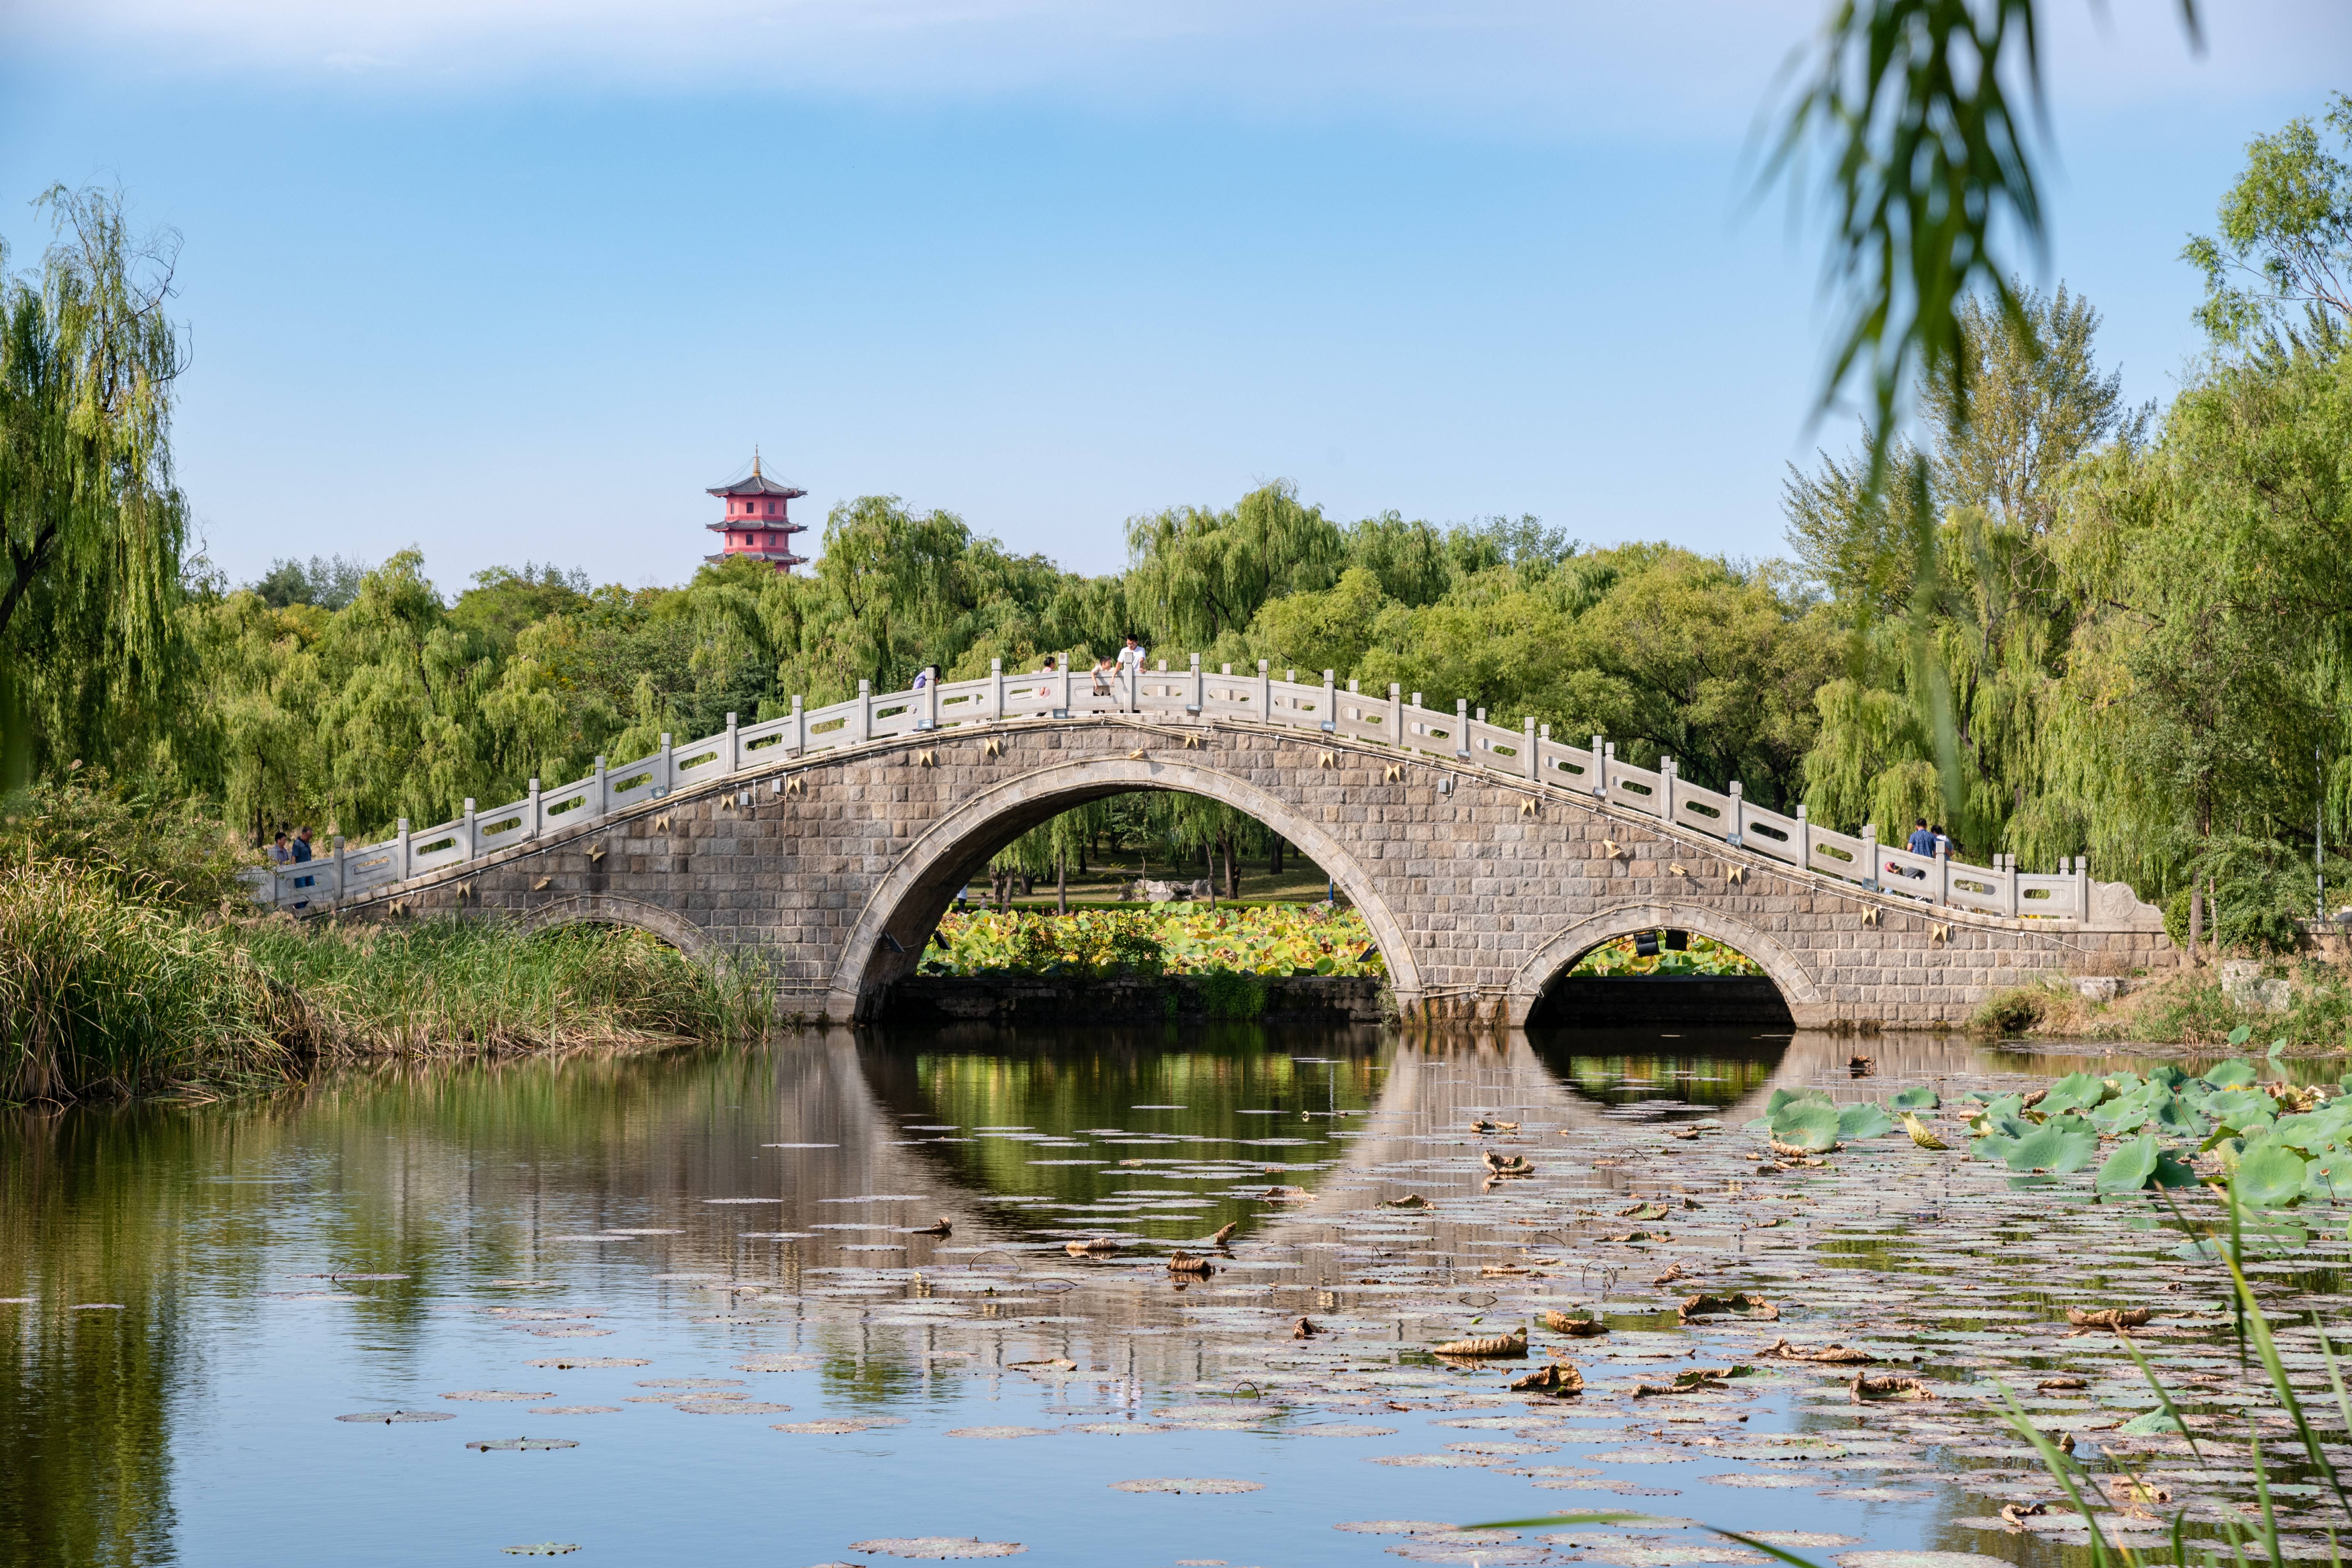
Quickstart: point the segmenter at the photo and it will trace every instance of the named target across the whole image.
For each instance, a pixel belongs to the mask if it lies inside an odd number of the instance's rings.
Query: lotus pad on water
[[[2082,1118],[2070,1116],[2055,1117],[2030,1133],[2014,1141],[2006,1151],[2005,1159],[2011,1169],[2018,1171],[2042,1170],[2063,1173],[2078,1171],[2089,1164],[2098,1152],[2098,1136]]]
[[[1770,1134],[1776,1142],[1790,1147],[1811,1152],[1825,1151],[1838,1143],[1842,1119],[1837,1108],[1824,1101],[1798,1101],[1788,1104],[1769,1117]]]

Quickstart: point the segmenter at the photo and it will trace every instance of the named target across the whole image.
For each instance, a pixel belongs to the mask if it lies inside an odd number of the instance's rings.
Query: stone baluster
[[[1661,822],[1671,823],[1675,820],[1675,761],[1670,754],[1660,757],[1659,765],[1660,785],[1655,804]]]
[[[1065,651],[1058,660],[1060,670],[1060,699],[1056,711],[1063,716],[1067,716],[1071,711],[1073,693],[1072,686],[1073,673],[1070,655]]]
[[[1937,848],[1935,855],[1937,865],[1937,902],[1940,905],[1948,905],[1950,901],[1950,863],[1948,844]]]
[[[599,754],[594,758],[593,775],[593,792],[591,797],[593,819],[604,816],[609,811],[609,781],[606,755]]]
[[[1328,732],[1337,732],[1336,689],[1335,671],[1328,668],[1323,673],[1323,689],[1322,705],[1318,715],[1320,730]]]
[[[1881,869],[1876,824],[1865,824],[1860,835],[1864,842],[1862,871],[1864,886],[1875,890],[1881,888]]]
[[[333,902],[338,905],[344,900],[347,868],[346,837],[339,833],[333,836],[332,847],[334,868]],[[472,803],[468,801],[467,805],[470,812]]]
[[[739,770],[741,764],[738,717],[737,713],[731,711],[726,714],[726,723],[720,749],[721,769],[723,774],[730,775]]]
[[[1799,804],[1795,812],[1797,829],[1794,847],[1799,869],[1811,871],[1812,848],[1811,827],[1806,805]]]
[[[863,743],[870,738],[873,710],[873,694],[870,679],[861,679],[858,683],[858,690],[855,713],[855,726],[850,739],[852,744]]]
[[[405,881],[410,874],[411,848],[411,833],[410,819],[404,816],[397,818],[394,842],[394,880]]]
[[[527,837],[535,841],[543,833],[544,824],[543,809],[541,798],[541,789],[540,778],[533,776],[530,779],[526,805],[525,823]]]
[[[478,857],[478,851],[477,837],[477,808],[474,797],[466,797],[463,803],[461,836],[460,841],[463,847],[461,859],[470,860]]]
[[[796,694],[792,697],[787,738],[784,742],[787,756],[797,757],[803,753],[806,741],[805,718],[803,695]]]
[[[1274,720],[1269,661],[1262,659],[1257,662],[1258,686],[1257,715],[1262,723],[1272,723]]]
[[[1608,793],[1607,771],[1605,766],[1604,738],[1596,732],[1591,738],[1590,785],[1592,795],[1598,799],[1606,797]]]
[[[1386,738],[1391,745],[1400,747],[1405,745],[1403,710],[1402,689],[1400,683],[1391,682],[1389,688],[1389,716]]]
[[[1468,703],[1466,700],[1458,699],[1454,730],[1455,754],[1458,759],[1467,761],[1471,755],[1469,731]]]
[[[1189,675],[1189,692],[1184,710],[1187,716],[1198,719],[1202,710],[1204,697],[1203,676],[1200,655],[1196,651],[1190,656]]]
[[[927,668],[926,695],[924,728],[929,731],[936,731],[940,724],[940,677],[939,668],[935,665]]]
[[[658,760],[656,774],[657,781],[656,798],[666,796],[674,790],[676,774],[675,750],[671,732],[660,732]]]
[[[1524,740],[1522,745],[1522,760],[1525,765],[1525,774],[1531,781],[1539,781],[1540,777],[1537,721],[1530,715],[1523,720]]]
[[[2073,861],[2073,871],[2074,881],[2075,913],[2078,921],[2087,922],[2091,914],[2089,903],[2090,885],[2086,856],[2076,856]]]
[[[1002,721],[1005,716],[1005,687],[1001,656],[991,658],[991,677],[992,686],[991,705],[988,716],[992,721]]]
[[[1727,843],[1734,847],[1744,847],[1744,796],[1742,782],[1733,779],[1728,787],[1729,803],[1725,823]]]
[[[2016,858],[2013,853],[2000,855],[2004,871],[2005,908],[2010,918],[2018,918],[2020,913],[2020,893]]]
[[[1415,691],[1411,696],[1411,707],[1415,713],[1425,713],[1423,692]],[[1426,736],[1426,719],[1418,721],[1422,732],[1423,740],[1414,742],[1414,750],[1426,752],[1428,749],[1424,742]]]

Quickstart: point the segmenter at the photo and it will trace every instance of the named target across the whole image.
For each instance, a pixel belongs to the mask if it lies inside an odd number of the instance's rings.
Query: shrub
[[[1982,1003],[1970,1016],[1968,1026],[1972,1032],[2003,1037],[2021,1035],[2032,1029],[2044,1016],[2051,999],[2043,991],[2033,987],[2021,987],[2000,992]]]

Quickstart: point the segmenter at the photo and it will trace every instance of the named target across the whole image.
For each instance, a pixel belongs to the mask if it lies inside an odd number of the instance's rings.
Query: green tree
[[[1130,556],[1127,595],[1131,607],[1144,618],[1153,644],[1207,650],[1225,633],[1243,631],[1269,600],[1289,594],[1319,590],[1338,574],[1342,551],[1341,531],[1318,509],[1299,503],[1294,485],[1283,480],[1254,490],[1229,510],[1214,511],[1192,506],[1131,519],[1126,528]]]
[[[11,273],[0,247],[0,789],[77,758],[119,764],[133,761],[166,721],[170,695],[186,672],[179,612],[186,526],[184,501],[173,483],[169,439],[173,389],[184,361],[177,331],[163,308],[172,292],[177,237],[131,237],[118,194],[58,187],[41,198],[58,234],[35,273]]]
[[[2218,344],[2241,345],[2261,337],[2273,342],[2334,343],[2352,320],[2352,164],[2323,149],[2317,129],[2308,118],[2296,118],[2277,132],[2254,139],[2247,147],[2248,165],[2220,203],[2218,236],[2192,237],[2181,255],[2205,276],[2206,294],[2197,317]],[[2352,149],[2352,97],[2337,91],[2324,120],[2338,142]]]

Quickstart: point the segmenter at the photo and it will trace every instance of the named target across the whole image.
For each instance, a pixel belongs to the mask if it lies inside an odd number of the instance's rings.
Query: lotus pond
[[[868,1563],[1017,1555],[1042,1564],[1769,1563],[1765,1548],[1844,1568],[2090,1563],[2089,1527],[2154,1559],[2221,1549],[2270,1511],[2282,1558],[2326,1562],[2347,1517],[2328,1469],[2349,1457],[2331,1352],[2352,1322],[2340,1158],[2352,1131],[2344,1062],[2005,1051],[1957,1040],[1622,1031],[1449,1040],[1239,1027],[810,1035],[746,1049],[351,1073],[257,1104],[81,1109],[0,1125],[0,1564],[488,1563],[531,1554],[596,1563]],[[2226,1258],[2235,1256],[2271,1329],[2242,1338]],[[2042,1444],[2082,1468],[2072,1495],[2051,1479]],[[2247,1205],[2233,1226],[2210,1180],[2233,1176]],[[2262,1351],[2305,1405],[2280,1401]],[[1564,1513],[1580,1522],[1462,1528]]]

